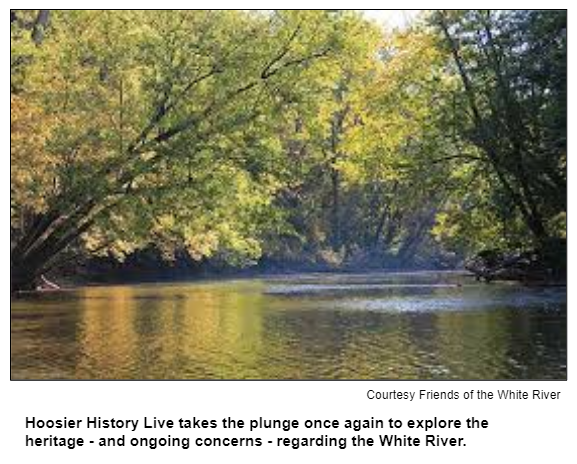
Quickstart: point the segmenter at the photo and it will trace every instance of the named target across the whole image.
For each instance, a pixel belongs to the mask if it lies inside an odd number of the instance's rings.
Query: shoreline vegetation
[[[96,278],[85,275],[78,276],[54,277],[54,282],[42,275],[35,289],[16,292],[10,297],[17,298],[72,291],[88,287],[102,287],[122,285],[170,284],[213,282],[225,282],[230,280],[261,279],[300,276],[307,277],[329,275],[343,276],[382,275],[384,279],[393,275],[441,274],[450,277],[459,276],[474,282],[484,282],[485,284],[510,282],[530,287],[565,287],[567,283],[565,276],[555,276],[538,264],[533,269],[528,263],[529,258],[524,254],[503,257],[500,253],[499,261],[493,261],[488,265],[486,259],[488,253],[484,253],[466,263],[464,268],[446,269],[395,269],[339,268],[323,266],[300,268],[265,268],[257,266],[249,269],[205,270],[190,274],[180,272],[160,271],[151,275],[144,272],[126,271],[113,275],[98,273]],[[455,288],[463,287],[463,283],[454,283]]]
[[[11,278],[11,294],[40,290],[51,293],[67,283],[136,280],[171,280],[275,272],[345,272],[463,268],[482,281],[510,280],[532,285],[560,284],[566,279],[567,227],[567,10],[426,10],[404,29],[388,29],[365,17],[360,10],[11,10]]]

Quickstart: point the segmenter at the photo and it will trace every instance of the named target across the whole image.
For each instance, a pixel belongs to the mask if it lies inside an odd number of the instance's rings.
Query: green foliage
[[[335,266],[372,259],[381,266],[426,265],[449,254],[456,259],[490,243],[524,247],[531,235],[563,236],[565,220],[566,156],[566,20],[561,12],[469,10],[428,14],[429,24],[390,34],[351,11],[299,10],[255,12],[219,10],[180,11],[80,10],[14,10],[11,20],[11,266],[24,281],[55,266],[66,251],[122,259],[140,249],[155,247],[168,260],[185,251],[192,260],[214,259],[238,266],[252,265],[263,256],[281,261],[323,263]]]
[[[440,45],[452,58],[452,73],[459,78],[461,85],[456,94],[461,104],[455,107],[457,130],[462,139],[478,148],[481,156],[487,167],[485,174],[491,185],[492,210],[498,212],[507,209],[507,222],[524,224],[525,231],[539,247],[560,232],[549,226],[551,219],[566,211],[566,10],[474,10],[448,11],[441,10],[431,15],[431,23],[438,32]]]

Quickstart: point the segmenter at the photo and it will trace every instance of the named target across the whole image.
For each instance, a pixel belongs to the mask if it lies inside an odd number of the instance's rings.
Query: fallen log
[[[506,253],[499,250],[484,250],[465,263],[465,269],[472,273],[478,281],[492,282],[496,280],[503,281],[536,282],[547,282],[555,279],[555,270],[548,266],[546,260],[543,259],[541,254],[535,251],[524,252]]]

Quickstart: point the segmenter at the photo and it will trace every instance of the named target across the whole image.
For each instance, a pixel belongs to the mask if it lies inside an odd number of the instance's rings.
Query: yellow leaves
[[[431,231],[432,235],[439,241],[445,241],[454,238],[460,234],[460,227],[458,223],[452,223],[452,219],[448,212],[442,212],[437,214],[436,219],[435,225]]]
[[[165,229],[169,229],[173,228],[176,224],[176,221],[174,216],[169,214],[164,214],[157,218],[157,221],[158,229],[162,230]]]
[[[384,105],[398,103],[407,110],[407,120],[417,115],[411,108],[418,104],[426,95],[431,93],[439,84],[442,74],[443,58],[436,45],[434,36],[426,31],[411,30],[410,32],[396,34],[388,38],[383,69],[368,91],[377,96],[375,103],[380,102]],[[419,117],[423,118],[427,115],[423,113]]]
[[[365,85],[358,86],[353,101],[358,102],[355,109],[356,118],[363,123],[349,126],[342,140],[342,151],[347,154],[347,164],[339,168],[351,181],[380,180],[392,181],[402,179],[410,166],[417,167],[433,154],[436,134],[442,130],[436,121],[441,104],[449,93],[451,83],[444,77],[442,57],[436,46],[434,36],[424,29],[414,29],[407,32],[398,32],[386,37],[381,55],[382,65],[375,67],[369,75]]]
[[[466,249],[470,246],[474,248],[498,248],[503,240],[503,223],[495,215],[493,211],[480,204],[465,211],[462,204],[463,198],[458,198],[445,206],[444,210],[437,214],[435,224],[430,232],[436,241],[449,249]]]
[[[209,230],[202,232],[188,229],[190,230],[185,231],[184,243],[186,250],[192,259],[199,261],[204,258],[212,256],[215,250],[217,250],[219,245],[219,235],[213,230]]]
[[[260,253],[259,239],[274,226],[273,196],[287,184],[285,177],[301,181],[316,168],[339,170],[343,183],[360,182],[368,178],[397,179],[396,162],[404,156],[408,140],[421,137],[420,127],[430,108],[421,88],[415,84],[435,60],[426,37],[394,37],[394,54],[384,63],[378,52],[383,40],[382,31],[351,12],[332,15],[322,11],[288,11],[265,15],[242,12],[192,11],[127,12],[129,11],[59,11],[50,35],[27,67],[24,100],[14,97],[11,121],[18,194],[32,196],[24,201],[41,205],[44,197],[55,198],[58,185],[74,186],[70,203],[95,197],[104,204],[114,204],[114,210],[105,214],[86,246],[93,251],[110,241],[109,250],[118,256],[154,242],[169,256],[176,249],[186,249],[195,260],[221,253],[232,259],[250,259]]]
[[[53,121],[39,108],[28,102],[24,96],[11,95],[11,125],[10,140],[11,188],[13,195],[12,202],[24,205],[32,211],[41,211],[45,206],[46,199],[44,192],[53,187],[54,175],[56,161],[46,148],[46,142],[53,129]]]
[[[41,109],[31,104],[23,97],[11,94],[10,103],[11,125],[11,146],[19,148],[26,142],[32,147],[37,148],[42,146],[50,132],[51,128]]]
[[[224,220],[217,223],[206,224],[205,228],[203,229],[191,225],[185,228],[183,236],[184,242],[184,247],[191,258],[197,261],[214,256],[217,253],[226,255],[226,259],[229,263],[243,265],[246,261],[260,256],[261,250],[259,241],[254,237],[242,233],[242,228],[237,224]]]

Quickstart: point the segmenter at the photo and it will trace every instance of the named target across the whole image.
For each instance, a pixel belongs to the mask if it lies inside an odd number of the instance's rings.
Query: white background
[[[11,382],[9,376],[9,256],[4,248],[2,287],[6,306],[3,320],[4,360],[2,391],[0,458],[3,462],[76,462],[125,461],[154,462],[160,459],[169,462],[221,462],[225,460],[261,462],[305,462],[357,460],[388,462],[509,462],[540,463],[549,461],[568,462],[575,456],[575,380],[564,382],[246,382]],[[353,448],[349,441],[347,449],[329,448],[280,448],[266,444],[259,448],[220,448],[162,449],[152,450],[127,447],[107,449],[91,445],[74,450],[63,448],[28,448],[24,447],[26,433],[36,437],[49,435],[82,436],[87,440],[120,435],[125,431],[25,430],[26,416],[46,419],[73,418],[85,420],[87,416],[123,419],[163,418],[172,419],[199,417],[205,419],[239,418],[298,419],[302,423],[307,419],[330,419],[397,418],[402,420],[427,418],[464,419],[472,416],[489,421],[489,429],[471,430],[433,431],[428,433],[465,438],[467,446],[462,448],[436,448],[421,446],[417,448],[384,448],[378,445],[379,430],[361,432],[363,436],[376,438],[377,444],[371,448]],[[540,389],[561,392],[561,399],[543,401],[523,400],[389,401],[367,399],[368,389],[415,391],[421,390],[458,391],[462,399],[464,391],[483,389],[495,392],[502,388],[527,390]],[[118,2],[102,1],[93,6],[101,8],[114,7],[133,8],[151,7],[258,8],[305,7],[351,8],[351,3],[342,1],[308,2],[294,0],[289,3],[204,1],[200,2]],[[342,428],[333,432],[305,429],[301,426],[297,431],[286,434],[280,431],[250,432],[246,430],[228,431],[227,436],[246,437],[251,436],[274,440],[280,436],[314,437],[324,434],[350,437],[356,433]],[[357,5],[367,9],[385,6],[425,9],[435,7],[503,7],[502,2],[445,2],[441,5],[426,2],[406,1],[399,5],[373,1]],[[226,436],[219,423],[219,429],[204,431],[169,430],[137,431],[133,436]],[[9,157],[7,151],[3,159],[3,189],[8,196]],[[543,3],[511,1],[506,6],[510,8],[540,8]],[[4,147],[9,150],[8,115],[4,114]],[[76,2],[53,1],[51,7],[65,8],[78,6]],[[575,254],[570,242],[570,289],[576,282],[571,267]],[[547,6],[566,9],[569,2],[548,2]],[[574,317],[569,316],[569,346],[574,332]],[[8,85],[8,59],[5,55],[3,78]],[[425,432],[403,430],[399,433],[423,437]],[[3,219],[8,222],[8,197],[5,197]],[[13,3],[15,7],[39,7],[38,2],[27,5]],[[8,238],[8,228],[5,222],[3,242]],[[572,294],[570,290],[568,311],[572,312]],[[569,182],[570,199],[576,191]],[[573,216],[570,212],[570,230]]]
[[[387,462],[499,463],[505,462],[542,463],[551,460],[570,462],[569,456],[575,456],[575,437],[574,416],[569,409],[571,390],[569,382],[382,382],[106,382],[96,383],[64,382],[12,383],[3,396],[8,399],[8,406],[4,409],[2,420],[7,429],[3,434],[3,452],[16,459],[4,462],[99,462],[104,459],[120,462],[125,459],[151,463],[160,457],[175,462],[225,462],[230,459],[239,462],[293,462],[298,459],[304,462],[359,460]],[[145,416],[176,420],[183,418],[221,419],[228,416],[247,420],[260,417],[271,419],[327,419],[398,418],[402,420],[430,418],[465,419],[472,416],[489,421],[489,429],[436,431],[427,433],[465,438],[466,447],[435,448],[422,446],[415,448],[385,448],[378,445],[371,448],[353,448],[350,444],[344,451],[337,448],[304,448],[296,450],[266,444],[259,448],[192,448],[188,450],[175,449],[103,448],[91,444],[76,450],[56,448],[27,448],[23,445],[26,432],[33,436],[82,436],[88,439],[117,436],[126,432],[113,430],[88,431],[62,430],[45,431],[24,429],[25,416],[40,418],[85,418],[89,416],[122,419],[141,419]],[[561,401],[478,401],[472,400],[411,402],[366,399],[366,391],[371,388],[378,390],[400,389],[407,390],[429,389],[466,391],[481,388],[493,390],[500,388],[526,389],[539,388],[561,391]],[[282,436],[315,437],[324,434],[350,437],[356,433],[342,428],[332,432],[300,429],[289,433],[268,430],[251,433],[247,430],[225,431],[220,429],[203,431],[169,430],[146,431],[139,429],[133,436],[214,436],[259,437],[275,440]],[[368,430],[361,433],[378,441],[378,434],[391,431]],[[412,433],[405,430],[406,435],[425,436],[423,430]]]

